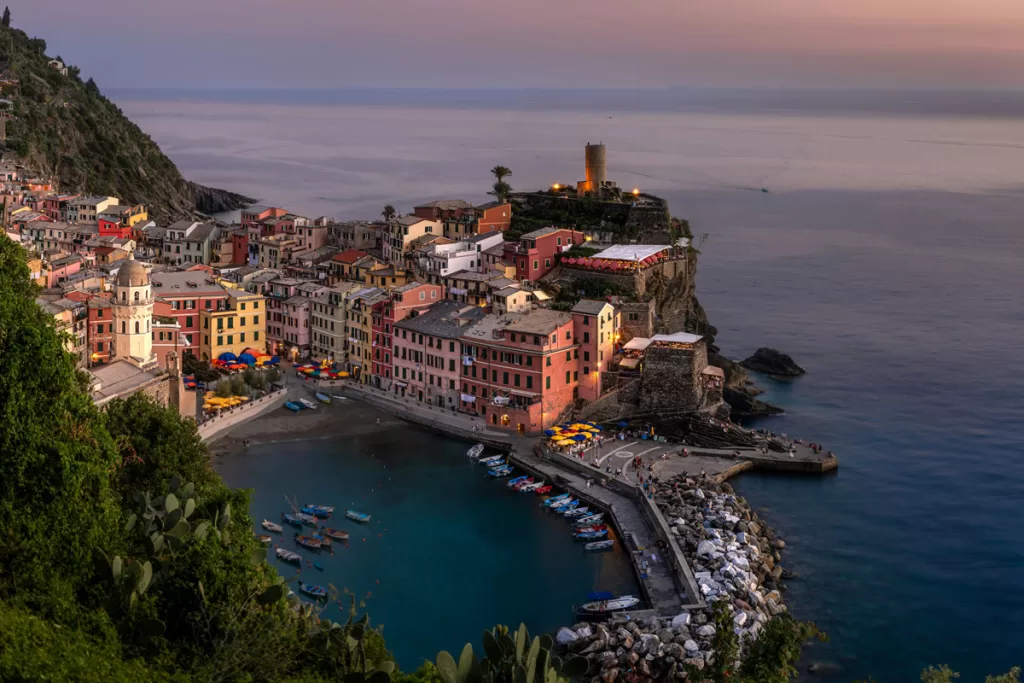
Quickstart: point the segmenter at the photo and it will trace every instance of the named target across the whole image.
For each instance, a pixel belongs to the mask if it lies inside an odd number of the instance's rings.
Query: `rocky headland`
[[[713,619],[713,606],[723,601],[742,648],[758,635],[770,619],[787,611],[781,595],[782,579],[791,576],[780,566],[780,552],[786,545],[729,486],[704,477],[696,478],[674,478],[656,494],[654,500],[668,520],[694,574],[707,608],[684,611],[677,615],[628,620],[621,616],[599,624],[580,623],[559,630],[555,640],[572,652],[587,657],[597,673],[591,683],[613,683],[621,678],[630,681],[686,679],[688,666],[702,669],[714,661],[713,643],[717,627]]]
[[[742,366],[749,370],[778,377],[796,377],[807,373],[802,367],[796,364],[790,356],[771,348],[761,347],[753,354],[741,362]]]

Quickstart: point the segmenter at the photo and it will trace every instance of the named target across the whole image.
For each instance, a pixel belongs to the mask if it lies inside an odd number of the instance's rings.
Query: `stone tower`
[[[112,301],[115,345],[112,360],[125,360],[141,368],[147,369],[156,363],[152,348],[152,323],[153,301],[148,273],[143,265],[131,256],[119,268],[114,288]]]

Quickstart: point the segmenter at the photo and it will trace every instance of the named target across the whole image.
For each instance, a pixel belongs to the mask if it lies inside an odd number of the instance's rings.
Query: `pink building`
[[[619,314],[611,303],[603,301],[582,299],[572,308],[574,338],[579,345],[580,355],[580,370],[579,397],[588,401],[598,400],[602,392],[602,378],[615,351],[615,344],[619,337]]]
[[[310,304],[312,300],[326,298],[330,290],[318,284],[291,278],[270,281],[267,302],[267,338],[268,352],[278,355],[296,355],[302,357],[309,356],[311,339],[310,324]]]
[[[505,242],[505,259],[516,266],[516,278],[520,280],[537,281],[555,267],[558,255],[575,245],[585,242],[583,232],[573,230],[550,227],[536,230],[521,236],[518,242]]]
[[[48,264],[48,270],[45,264],[43,273],[46,279],[46,287],[51,288],[56,287],[63,283],[71,276],[79,272],[81,267],[82,258],[79,256],[66,256],[62,258],[56,259]]]
[[[444,299],[444,288],[438,285],[413,282],[391,291],[386,299],[373,304],[372,309],[373,354],[372,381],[379,388],[388,388],[392,387],[393,363],[392,359],[394,330],[395,324],[404,320],[414,311],[425,308]]]
[[[417,315],[409,317],[395,324],[393,342],[393,391],[400,396],[410,396],[421,402],[456,410],[460,403],[460,375],[462,366],[461,339],[463,333],[485,315],[482,309],[446,300]]]

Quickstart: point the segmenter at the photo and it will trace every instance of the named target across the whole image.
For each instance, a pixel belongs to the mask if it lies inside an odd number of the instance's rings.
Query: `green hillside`
[[[233,193],[204,187],[187,181],[154,141],[126,117],[116,105],[103,96],[92,79],[82,81],[78,69],[69,65],[67,76],[50,66],[44,39],[31,38],[23,31],[0,24],[0,75],[14,82],[4,86],[2,97],[12,101],[10,108],[14,118],[7,120],[7,137],[4,158],[16,156],[38,171],[57,180],[64,191],[116,196],[126,203],[144,203],[150,210],[150,217],[161,222],[188,216],[198,211],[208,213],[238,208],[252,201]]]

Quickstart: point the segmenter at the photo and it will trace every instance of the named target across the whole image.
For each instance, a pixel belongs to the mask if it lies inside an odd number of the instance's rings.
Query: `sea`
[[[1024,663],[1024,353],[1024,98],[1019,92],[701,92],[687,91],[417,91],[115,92],[117,104],[161,145],[189,178],[313,216],[372,219],[389,203],[406,212],[420,201],[449,197],[484,202],[494,164],[509,166],[513,188],[530,189],[582,179],[585,143],[606,144],[610,180],[668,198],[673,215],[689,219],[701,254],[697,290],[725,354],[741,359],[763,345],[789,353],[808,373],[793,381],[755,378],[786,414],[752,423],[826,445],[839,456],[840,470],[826,478],[744,474],[733,483],[786,540],[783,564],[795,572],[786,600],[796,617],[814,621],[830,638],[807,653],[832,680],[916,680],[923,666],[948,664],[970,682]],[[491,575],[495,555],[450,545],[471,537],[487,541],[500,522],[517,545],[534,538],[538,554],[552,552],[543,525],[502,497],[434,495],[428,488],[406,492],[441,542],[412,554],[372,555],[371,540],[343,560],[352,571],[402,582],[413,593],[449,589],[429,613],[391,613],[385,621],[389,630],[406,620],[450,626],[451,612],[480,612],[489,621],[518,623],[556,592],[580,593],[573,577],[602,569],[568,570],[559,558],[509,552],[503,559],[537,595],[510,600],[510,581]],[[277,490],[283,469],[269,457],[225,473],[230,484]],[[443,462],[418,450],[391,449],[376,455],[426,478]],[[394,642],[404,663],[429,654],[436,644]],[[367,476],[358,462],[328,470],[340,481]],[[309,445],[313,457],[345,444]],[[536,617],[538,628],[558,621]],[[479,635],[454,632],[460,642]]]

